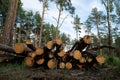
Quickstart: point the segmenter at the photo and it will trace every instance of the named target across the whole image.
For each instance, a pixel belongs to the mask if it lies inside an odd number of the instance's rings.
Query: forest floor
[[[5,66],[1,65],[0,66],[0,80],[120,80],[120,71],[115,68],[111,67],[107,68],[109,67],[105,68],[106,67],[99,68],[96,70],[92,69],[86,70],[85,69],[81,70],[75,69],[77,70],[68,70],[64,69],[64,70],[62,69],[46,70],[42,68],[35,68],[21,67],[17,66],[17,67],[13,65],[11,68],[11,66],[7,67],[4,65]]]

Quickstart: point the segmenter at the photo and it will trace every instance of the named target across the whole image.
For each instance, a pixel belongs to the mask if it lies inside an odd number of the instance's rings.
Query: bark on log
[[[84,48],[89,48],[89,46],[91,42],[91,36],[87,36],[89,35],[85,36],[80,40],[81,41],[76,42],[74,46],[73,46],[71,50],[66,53],[63,49],[64,49],[63,46],[62,40],[59,38],[56,39],[55,42],[51,41],[48,41],[46,45],[42,48],[34,48],[34,46],[32,47],[28,46],[32,44],[30,41],[26,41],[26,44],[20,43],[15,44],[14,49],[10,47],[7,46],[7,48],[2,45],[2,49],[0,44],[0,46],[1,50],[10,52],[17,53],[17,55],[21,54],[25,52],[27,52],[27,54],[22,54],[27,56],[26,58],[24,55],[25,59],[24,60],[26,65],[30,67],[39,67],[41,66],[45,68],[46,69],[51,69],[58,68],[62,69],[67,68],[65,69],[87,68],[85,69],[89,68],[94,67],[95,64],[99,64],[100,65],[104,64],[105,60],[105,58],[103,56],[97,55],[95,51],[92,51],[100,48],[105,48],[109,46],[104,46],[90,49],[86,49]],[[114,49],[116,48],[112,47],[110,48]],[[85,51],[82,50],[85,49]]]
[[[15,53],[13,48],[9,46],[1,44],[0,45],[0,50],[3,51],[11,53]]]
[[[30,40],[28,40],[30,39],[26,40],[26,42],[25,42],[27,46],[28,47],[32,50],[35,51],[36,49],[36,48]]]
[[[84,37],[79,40],[81,41],[77,41],[73,46],[74,47],[70,48],[72,49],[67,52],[69,53],[75,50],[79,50],[80,52],[84,51],[82,50],[86,48],[88,49],[92,40],[91,36],[88,35],[84,36]]]

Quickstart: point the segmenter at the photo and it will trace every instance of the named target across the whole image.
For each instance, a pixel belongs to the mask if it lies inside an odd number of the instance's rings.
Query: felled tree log
[[[56,59],[50,59],[47,63],[47,65],[49,69],[53,69],[57,67],[57,64]]]
[[[31,57],[26,57],[24,60],[25,64],[29,67],[33,67],[34,65],[34,59]]]
[[[89,49],[92,50],[97,50],[101,49],[106,48],[114,49],[120,52],[120,48],[119,48],[113,46],[103,45],[101,46],[97,46],[93,48]]]
[[[13,53],[15,53],[13,48],[9,46],[2,44],[0,44],[0,50],[3,51]]]
[[[59,51],[63,50],[63,44],[61,38],[56,38],[53,48],[54,49],[53,52],[56,53],[61,52]]]
[[[32,58],[33,58],[38,54],[35,52],[29,52],[27,56],[31,57]]]
[[[34,51],[36,50],[36,48],[30,40],[26,40],[26,42],[25,42],[28,48],[29,48]]]
[[[14,59],[14,56],[4,54],[0,54],[0,63],[3,63],[10,62],[8,61]]]
[[[52,41],[48,41],[46,44],[47,49],[52,50],[54,46],[54,42]]]
[[[59,38],[58,38],[54,41],[56,42],[50,41],[49,40],[43,48],[37,48],[35,51],[28,53],[28,59],[25,59],[26,63],[26,65],[30,66],[31,67],[37,67],[41,66],[46,69],[53,69],[57,68],[64,69],[64,68],[69,69],[76,69],[81,68],[79,69],[84,68],[90,68],[95,67],[93,66],[97,64],[101,65],[104,64],[105,60],[106,59],[102,56],[96,54],[96,52],[91,49],[86,49],[84,48],[89,48],[89,47],[91,43],[91,36],[87,36],[89,35],[85,36],[80,40],[81,41],[76,42],[74,46],[73,46],[71,50],[66,53],[64,50],[62,40]],[[83,50],[84,49],[86,50]]]
[[[70,62],[66,62],[65,66],[67,70],[68,69],[72,69],[73,67],[72,63]]]
[[[99,65],[103,65],[105,62],[105,58],[103,56],[99,55],[97,56],[96,57],[96,61],[97,61]]]
[[[73,58],[77,60],[79,60],[82,56],[81,52],[79,50],[75,50],[73,53]]]
[[[62,68],[63,70],[63,63],[65,63],[65,61],[63,59],[64,55],[65,57],[66,52],[64,50],[63,43],[61,39],[62,38],[56,38],[54,43],[54,47],[52,51],[53,54],[56,59],[57,64],[57,68]],[[65,66],[64,67],[65,69]]]
[[[75,43],[71,49],[72,50],[67,51],[70,52],[71,52],[75,50],[78,50],[82,52],[83,49],[88,48],[89,48],[90,45],[92,40],[92,37],[88,35],[85,36]]]
[[[48,62],[51,59],[55,58],[53,56],[50,56],[53,55],[51,53],[52,52],[53,46],[54,44],[53,41],[49,41],[46,44],[43,48],[42,47],[40,47],[35,50],[35,54],[36,54],[34,58],[34,61],[35,63],[34,63],[35,67],[43,66],[45,69],[48,69],[49,68],[48,66]],[[50,54],[51,54],[51,55]],[[51,68],[51,67],[50,68]]]
[[[38,55],[42,55],[44,53],[44,49],[41,47],[40,47],[36,49],[35,53]]]
[[[64,69],[65,67],[65,62],[61,62],[58,64],[60,69]]]
[[[32,50],[29,48],[28,48],[26,44],[21,43],[17,43],[15,44],[13,50],[14,48],[15,53],[20,54],[22,54],[24,52],[32,52],[34,50]]]

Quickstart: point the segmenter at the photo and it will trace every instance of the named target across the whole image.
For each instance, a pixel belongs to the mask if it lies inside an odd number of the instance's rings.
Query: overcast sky
[[[74,6],[76,10],[75,9],[75,14],[77,14],[80,18],[82,23],[83,22],[86,20],[92,9],[92,8],[97,7],[99,11],[100,10],[102,11],[104,10],[104,6],[101,4],[100,0],[71,0],[73,5]],[[62,14],[61,19],[62,20],[65,16],[69,14],[69,15],[65,20],[63,24],[60,28],[60,31],[66,33],[66,34],[70,34],[70,35],[72,39],[76,37],[75,34],[75,30],[73,28],[73,24],[70,22],[73,22],[73,19],[70,14],[64,11]],[[42,11],[42,4],[38,1],[40,0],[21,0],[23,4],[23,8],[26,10],[31,10],[35,12],[38,11],[39,11],[41,15]],[[52,3],[50,3],[49,6],[49,10],[46,11],[45,14],[46,12],[45,16],[45,20],[46,24],[48,21],[50,24],[54,24],[54,26],[56,26],[56,22],[54,18],[53,20],[53,17],[57,18],[58,16],[58,10],[56,9],[56,5],[55,5]],[[82,28],[82,33],[80,35],[81,37],[85,35],[84,31]]]

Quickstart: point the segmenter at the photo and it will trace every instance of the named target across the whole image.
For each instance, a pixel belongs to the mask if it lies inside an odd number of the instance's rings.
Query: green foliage
[[[62,33],[61,36],[62,42],[63,40],[64,45],[69,44],[70,44],[70,39],[68,34],[68,36],[64,33]]]
[[[62,12],[64,10],[68,11],[69,13],[73,15],[75,11],[75,9],[72,5],[71,0],[51,0],[54,1],[56,3],[60,10],[61,8]]]
[[[80,32],[81,28],[82,23],[80,23],[80,19],[77,14],[74,18],[74,23],[73,21],[74,27],[73,28],[75,29],[76,33],[76,38],[78,41],[78,33],[81,32],[81,30]]]
[[[120,37],[117,37],[115,40],[115,46],[120,47]]]
[[[106,56],[106,59],[105,66],[109,66],[116,67],[120,70],[120,58],[115,56]]]
[[[110,11],[111,13],[114,9],[114,5],[113,4],[114,0],[101,0],[101,1],[105,6],[106,10],[109,5]]]

